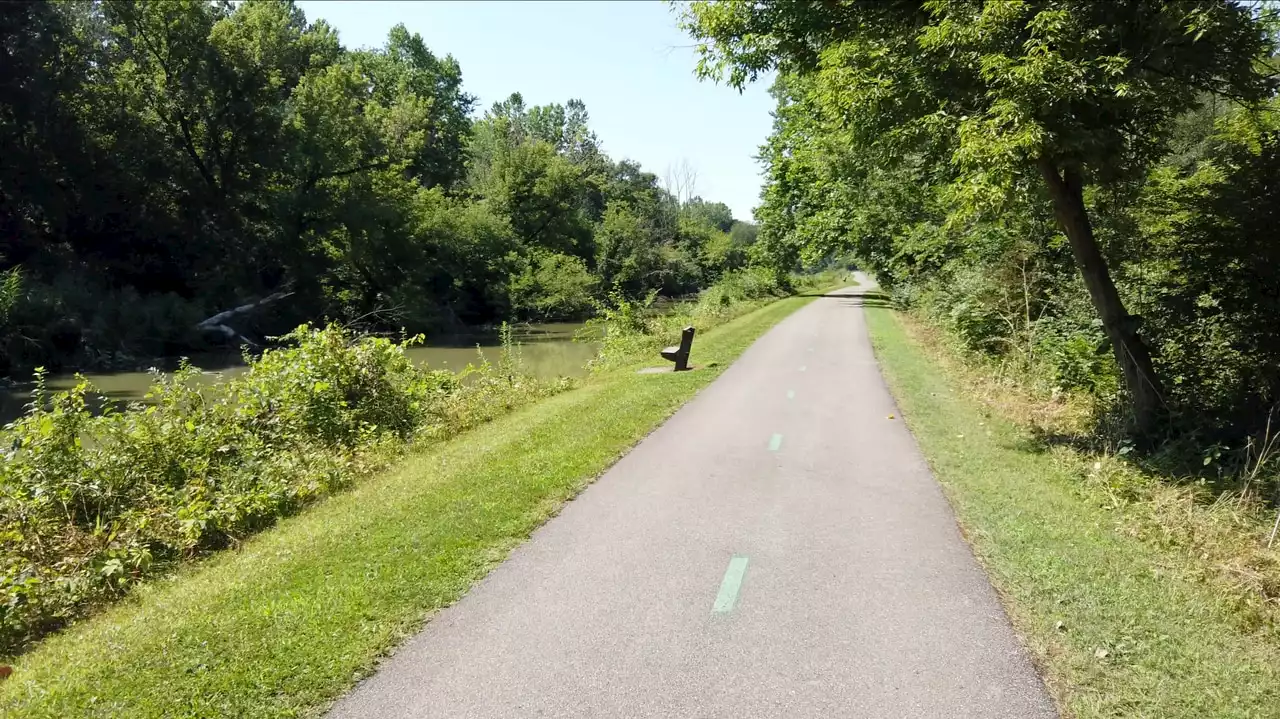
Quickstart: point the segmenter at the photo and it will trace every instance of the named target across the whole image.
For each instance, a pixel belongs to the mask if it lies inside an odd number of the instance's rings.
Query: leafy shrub
[[[170,376],[158,374],[144,404],[95,416],[86,402],[93,388],[83,379],[73,390],[48,396],[41,378],[27,414],[7,427],[4,444],[11,447],[0,464],[0,655],[7,654],[98,604],[119,596],[148,574],[208,551],[227,546],[371,472],[411,438],[442,439],[567,386],[566,382],[543,382],[524,376],[506,331],[507,350],[498,366],[485,363],[460,375],[416,367],[403,351],[420,338],[397,343],[383,338],[358,337],[337,326],[315,329],[301,326],[284,338],[291,346],[268,350],[238,377],[209,387],[195,381],[199,371],[189,366]]]
[[[699,296],[699,304],[704,307],[724,306],[739,302],[756,300],[768,297],[780,296],[786,294],[780,286],[774,273],[762,268],[748,268],[725,272],[718,282],[705,290]]]
[[[592,309],[599,282],[598,278],[589,271],[582,259],[568,255],[549,253],[536,256],[520,273],[511,277],[508,290],[512,311],[520,318],[535,321],[574,319],[587,315]]]
[[[604,301],[596,303],[597,314],[588,321],[579,336],[582,340],[600,341],[600,349],[591,364],[594,369],[600,369],[643,354],[654,328],[653,309],[657,294],[652,291],[640,299],[628,299],[621,291],[612,291]]]
[[[240,410],[263,432],[286,436],[296,435],[328,445],[355,446],[369,433],[390,433],[404,440],[431,418],[434,403],[457,386],[457,378],[448,371],[421,371],[404,353],[405,347],[422,341],[419,336],[399,345],[384,338],[367,337],[356,342],[338,326],[315,330],[302,326],[283,338],[296,344],[289,349],[267,349],[233,385]]]
[[[1123,282],[1131,288],[1133,312],[1145,318],[1144,328],[1156,346],[1155,364],[1166,382],[1169,397],[1184,416],[1203,428],[1235,430],[1234,435],[1260,430],[1269,417],[1270,408],[1280,401],[1280,335],[1274,327],[1280,304],[1280,247],[1274,236],[1280,213],[1280,132],[1266,132],[1257,138],[1257,148],[1237,141],[1226,143],[1191,172],[1165,166],[1152,173],[1133,211],[1139,235],[1133,262],[1124,268]]]
[[[1105,335],[1096,321],[1079,323],[1065,317],[1051,317],[1037,323],[1035,352],[1049,379],[1055,386],[1065,390],[1081,390],[1103,398],[1113,397],[1119,390],[1119,375],[1109,348],[1103,342]]]
[[[618,293],[611,294],[608,302],[600,304],[597,317],[588,323],[587,333],[593,338],[601,337],[601,351],[592,366],[597,370],[637,362],[652,362],[661,348],[677,344],[683,327],[693,326],[700,332],[724,323],[755,309],[765,302],[789,294],[780,287],[773,272],[762,267],[725,272],[720,281],[699,293],[696,299],[676,303],[659,312],[654,310],[655,295],[651,294],[640,300],[630,300]],[[843,272],[806,276],[793,281],[796,290],[827,286],[840,282]]]
[[[1014,341],[1010,316],[1001,305],[998,289],[992,276],[980,268],[960,267],[948,273],[946,281],[931,285],[919,298],[921,309],[936,322],[948,329],[968,350],[994,355],[1004,353]]]

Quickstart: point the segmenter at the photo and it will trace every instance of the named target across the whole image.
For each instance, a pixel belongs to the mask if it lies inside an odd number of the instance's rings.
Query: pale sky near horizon
[[[750,220],[761,188],[760,166],[755,158],[771,127],[773,105],[766,78],[742,92],[694,77],[696,59],[692,40],[677,28],[677,18],[667,4],[650,0],[616,0],[609,2],[498,2],[490,0],[447,2],[303,0],[298,3],[309,20],[323,18],[338,31],[342,43],[349,48],[382,46],[391,27],[400,22],[421,36],[435,55],[453,55],[461,65],[464,90],[478,97],[477,114],[518,90],[529,105],[582,99],[590,114],[590,124],[613,159],[631,158],[661,178],[668,167],[686,160],[698,171],[697,191],[705,200],[726,202],[739,219]]]

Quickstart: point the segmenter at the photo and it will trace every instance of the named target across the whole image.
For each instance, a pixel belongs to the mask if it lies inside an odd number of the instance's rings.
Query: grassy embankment
[[[1028,425],[1060,410],[990,379],[955,353],[938,333],[909,316],[878,308],[868,309],[868,323],[877,355],[903,414],[950,499],[963,528],[1039,664],[1055,697],[1067,716],[1191,718],[1280,717],[1280,551],[1266,549],[1266,523],[1255,512],[1232,500],[1207,501],[1203,492],[1167,478],[1146,475],[1117,457],[1096,456],[1036,440]]]
[[[727,303],[710,313],[722,325],[700,335],[695,345],[695,373],[636,375],[635,365],[655,363],[639,354],[595,375],[580,386],[408,457],[395,467],[280,523],[234,551],[222,552],[167,579],[146,583],[121,603],[42,642],[16,662],[14,676],[0,687],[0,714],[40,717],[101,716],[139,717],[212,716],[261,717],[315,715],[372,668],[379,657],[420,626],[431,614],[455,600],[604,469],[708,382],[765,330],[810,300],[796,297],[775,301],[730,321],[742,307]]]

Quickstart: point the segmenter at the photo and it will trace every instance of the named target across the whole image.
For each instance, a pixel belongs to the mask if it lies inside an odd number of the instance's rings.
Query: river
[[[549,323],[513,326],[513,339],[519,344],[522,361],[529,374],[543,378],[584,376],[587,364],[599,347],[595,342],[574,342],[574,335],[583,327],[583,323]],[[501,347],[497,330],[469,332],[430,339],[425,345],[408,349],[407,354],[417,363],[435,369],[463,370],[468,364],[478,364],[480,353],[491,362],[498,361]],[[144,371],[124,372],[92,372],[83,374],[98,389],[99,401],[108,400],[120,406],[133,401],[141,401],[152,381],[151,373]],[[211,383],[242,372],[245,368],[237,354],[223,353],[191,357],[192,364],[208,371],[201,377]],[[19,383],[0,389],[0,423],[6,423],[21,415],[24,407],[30,400],[31,383]],[[47,385],[50,390],[68,390],[76,384],[75,375],[56,375],[48,378]],[[171,370],[176,360],[163,367]]]

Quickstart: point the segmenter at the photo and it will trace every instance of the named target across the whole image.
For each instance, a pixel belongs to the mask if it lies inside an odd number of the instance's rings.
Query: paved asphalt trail
[[[459,602],[438,615],[371,678],[333,708],[334,719],[584,717],[814,717],[937,718],[1056,717],[1056,713],[903,422],[886,418],[897,411],[877,369],[856,288],[814,301],[772,329],[719,378],[625,457]]]

